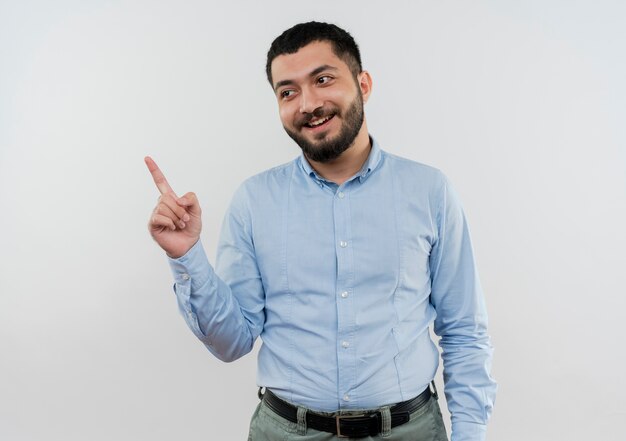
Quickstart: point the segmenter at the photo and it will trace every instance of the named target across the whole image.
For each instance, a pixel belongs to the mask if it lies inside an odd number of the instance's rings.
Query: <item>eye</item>
[[[287,89],[280,92],[280,96],[283,100],[284,99],[291,97],[295,92],[293,91],[295,90]]]
[[[317,79],[317,83],[320,84],[326,84],[332,80],[332,77],[327,75],[323,75],[325,76],[322,76]]]

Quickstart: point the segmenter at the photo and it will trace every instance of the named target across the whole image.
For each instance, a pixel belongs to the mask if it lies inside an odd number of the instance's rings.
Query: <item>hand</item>
[[[182,256],[200,239],[201,225],[201,211],[196,194],[189,192],[179,198],[174,192],[156,163],[148,156],[144,160],[161,195],[156,206],[153,211],[148,225],[151,236],[170,258],[177,258]]]

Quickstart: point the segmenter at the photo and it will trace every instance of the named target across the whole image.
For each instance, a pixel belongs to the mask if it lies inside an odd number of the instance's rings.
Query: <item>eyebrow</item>
[[[339,68],[329,65],[323,65],[318,67],[311,71],[308,75],[309,77],[313,77],[322,72],[328,70],[337,71],[338,69]],[[283,86],[288,85],[290,85],[296,83],[292,80],[286,79],[288,80],[282,80],[276,83],[274,87],[274,91]]]

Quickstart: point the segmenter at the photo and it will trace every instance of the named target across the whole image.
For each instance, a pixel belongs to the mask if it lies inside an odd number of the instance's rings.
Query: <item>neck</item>
[[[347,149],[337,158],[331,161],[323,163],[314,161],[307,158],[313,169],[323,178],[340,185],[342,184],[359,171],[367,159],[371,149],[370,141],[365,121],[359,133],[351,146]]]

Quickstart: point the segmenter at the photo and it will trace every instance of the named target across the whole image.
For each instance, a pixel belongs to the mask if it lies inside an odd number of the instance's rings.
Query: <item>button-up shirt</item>
[[[453,441],[483,439],[496,388],[490,374],[492,351],[486,328],[487,318],[467,225],[459,200],[445,176],[437,169],[387,153],[373,140],[369,157],[359,172],[340,186],[319,176],[303,156],[248,179],[236,191],[223,223],[215,269],[210,265],[200,241],[179,259],[170,259],[179,308],[191,330],[217,358],[229,362],[248,353],[259,335],[263,343],[259,349],[257,382],[287,401],[319,411],[369,409],[410,399],[424,390],[436,374],[440,354],[429,334],[431,324],[438,337],[444,363],[445,392],[452,419]]]

